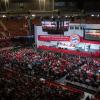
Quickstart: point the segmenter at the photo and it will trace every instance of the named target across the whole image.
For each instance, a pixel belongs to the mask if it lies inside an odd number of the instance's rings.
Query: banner
[[[85,43],[96,44],[100,44],[100,41],[94,41],[86,40],[82,37],[78,36],[80,35],[75,35],[68,37],[70,36],[63,36],[49,35],[38,35],[38,40],[41,41],[67,41],[77,44],[81,42],[81,43]]]
[[[51,35],[38,35],[38,40],[41,41],[70,41],[70,37],[65,36],[61,36]]]

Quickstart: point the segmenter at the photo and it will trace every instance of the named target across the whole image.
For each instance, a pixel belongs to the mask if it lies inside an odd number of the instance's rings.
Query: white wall
[[[69,26],[68,32],[67,30],[64,34],[66,36],[70,36],[74,34],[75,34],[79,35],[83,37],[83,30],[79,29],[76,30],[74,27],[74,29],[70,29],[70,26],[75,26],[73,27],[78,26],[85,26],[81,24],[76,24],[78,23],[74,24],[76,23],[70,23]]]

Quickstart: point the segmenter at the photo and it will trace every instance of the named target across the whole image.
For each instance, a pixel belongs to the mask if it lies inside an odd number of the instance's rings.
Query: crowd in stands
[[[66,79],[72,81],[81,83],[92,86],[92,87],[97,88],[100,86],[100,75],[98,74],[100,70],[100,59],[95,59],[88,57],[82,57],[73,55],[69,55],[61,53],[57,53],[39,50],[34,49],[30,48],[19,48],[21,49],[13,50],[9,50],[1,51],[0,54],[0,98],[3,98],[0,100],[33,100],[34,97],[34,100],[67,100],[73,100],[73,98],[76,100],[80,100],[80,96],[71,93],[61,88],[57,87],[51,87],[46,85],[42,82],[39,80],[42,78],[48,80],[56,80],[66,75]]]
[[[11,17],[0,18],[0,38],[16,37],[17,36],[27,36],[28,30],[28,26],[27,19],[24,17],[13,17],[15,16]]]
[[[0,53],[0,66],[1,64],[0,71],[0,96],[1,100],[54,100],[52,99],[59,100],[66,100],[67,97],[68,99],[69,100],[73,100],[73,98],[76,98],[76,100],[80,100],[80,96],[77,94],[73,94],[68,91],[65,90],[60,87],[57,87],[45,85],[45,82],[42,82],[41,76],[37,75],[39,74],[30,74],[31,65],[30,67],[29,64],[30,63],[33,61],[38,61],[40,55],[38,54],[40,53],[36,53],[31,49],[20,49],[20,50],[12,52],[11,50],[4,51]],[[27,58],[23,58],[23,54],[25,57]],[[32,59],[32,61],[28,60],[31,59]],[[51,53],[50,54],[51,56]],[[25,56],[26,55],[28,56]],[[30,57],[32,58],[29,58]]]
[[[95,52],[88,52],[82,51],[80,52],[76,50],[66,50],[61,48],[57,48],[49,46],[47,46],[41,45],[43,46],[39,46],[38,48],[43,50],[52,51],[56,52],[61,53],[61,52],[65,54],[69,54],[78,55],[84,57],[94,57],[92,58],[96,57],[100,57],[100,52],[99,51]]]
[[[80,100],[80,95],[78,94],[73,94],[68,91],[63,89],[59,87],[48,86],[37,77],[36,78],[34,77],[28,77],[23,74],[22,75],[20,70],[19,74],[17,73],[16,72],[16,77],[13,76],[13,77],[8,80],[4,78],[3,77],[0,81],[0,99],[3,100],[66,100],[66,97],[69,100],[74,100],[72,99],[79,100]]]
[[[12,43],[10,39],[6,38],[2,39],[0,39],[0,48],[11,47],[12,45]]]
[[[66,76],[66,79],[74,82],[77,82],[88,85],[89,86],[93,86],[91,87],[98,88],[100,85],[100,61],[96,61],[91,58],[84,58],[86,59],[82,58],[84,59],[81,58],[79,62],[80,63],[73,65],[77,68],[73,71],[72,70],[68,70],[68,72]]]

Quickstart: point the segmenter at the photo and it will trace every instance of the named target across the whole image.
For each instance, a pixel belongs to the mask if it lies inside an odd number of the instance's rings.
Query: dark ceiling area
[[[96,12],[100,13],[100,0],[0,0],[0,12],[2,12],[6,11],[4,12],[8,11],[6,12],[11,11],[27,11],[31,10],[34,11],[34,10],[38,12],[39,11],[51,11],[55,10],[65,13],[71,12],[69,13],[78,12],[83,12],[83,13],[87,12],[91,12],[95,13]]]
[[[31,2],[33,0],[9,0],[12,2],[16,2],[14,3],[19,2]]]
[[[66,3],[66,7],[69,6],[74,7],[78,9],[91,10],[100,10],[100,0],[54,0],[57,2],[65,2]]]

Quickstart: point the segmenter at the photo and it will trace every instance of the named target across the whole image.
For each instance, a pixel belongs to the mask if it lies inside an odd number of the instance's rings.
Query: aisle
[[[56,82],[61,84],[65,84],[66,78],[66,74],[65,76],[58,80],[56,80]]]
[[[64,77],[58,80],[56,80],[57,83],[64,84],[66,83],[66,74]],[[86,97],[89,96],[90,98],[94,96],[93,95],[89,93],[85,92],[84,93],[84,97],[80,100],[86,100]]]
[[[84,92],[84,98],[80,99],[82,100],[86,100],[86,97],[89,96],[90,98],[94,96],[93,95],[89,93]]]

